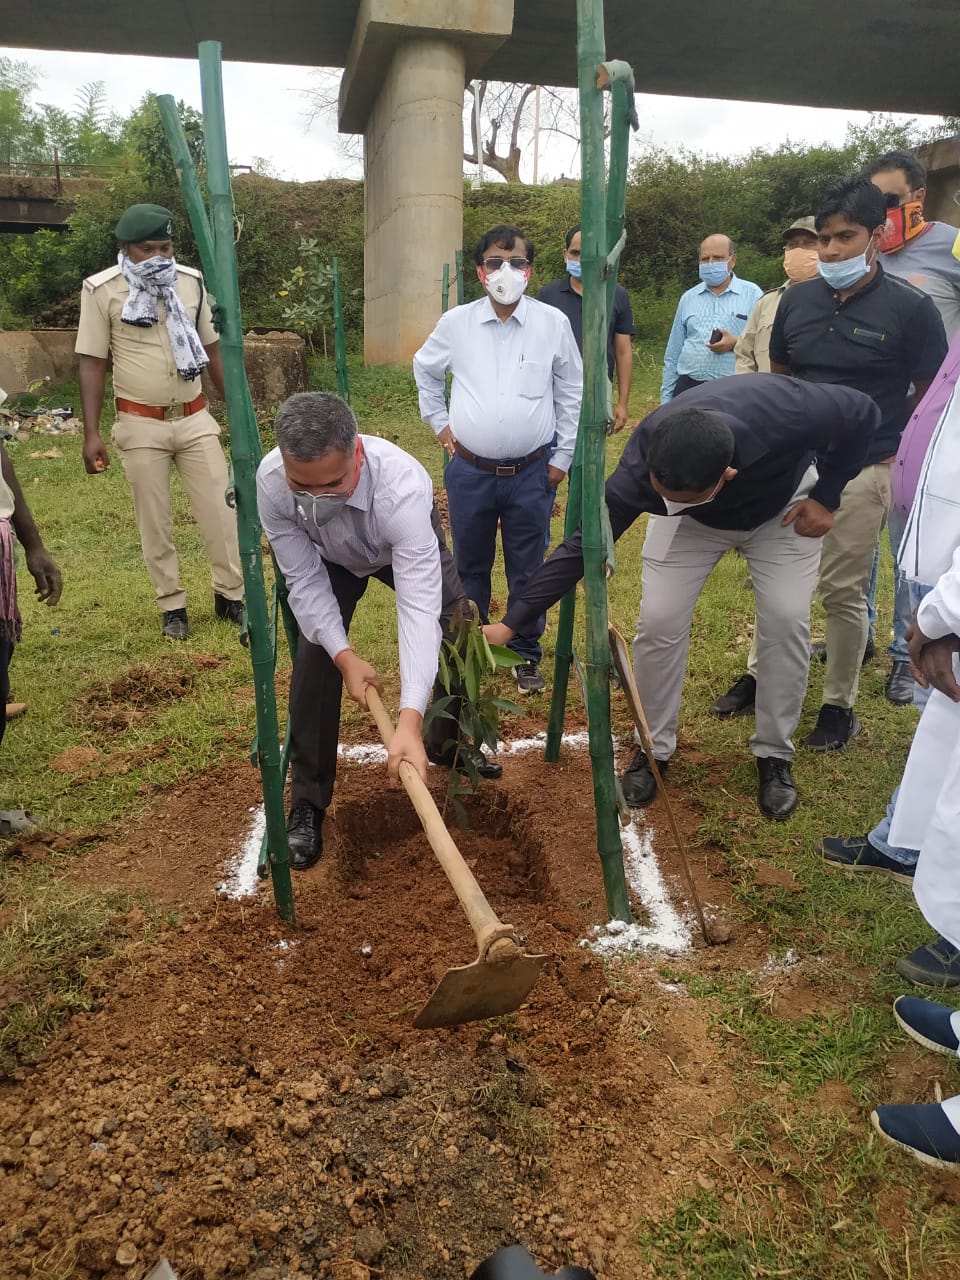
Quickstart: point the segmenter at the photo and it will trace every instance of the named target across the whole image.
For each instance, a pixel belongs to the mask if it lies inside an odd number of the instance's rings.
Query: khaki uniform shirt
[[[774,319],[782,297],[789,286],[789,281],[778,288],[764,293],[756,303],[735,348],[735,373],[767,373],[771,371],[769,351]]]
[[[162,301],[157,300],[158,323],[147,328],[122,323],[121,312],[130,289],[118,265],[84,280],[76,345],[77,354],[105,358],[112,352],[114,389],[117,395],[141,404],[163,407],[190,402],[201,394],[201,379],[186,381],[178,374],[165,322],[165,311]],[[219,341],[199,271],[178,264],[176,291],[205,348]]]

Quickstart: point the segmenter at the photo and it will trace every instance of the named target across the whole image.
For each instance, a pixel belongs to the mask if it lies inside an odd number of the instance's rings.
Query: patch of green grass
[[[743,1277],[789,1277],[794,1280],[889,1280],[952,1273],[960,1245],[960,1212],[933,1193],[918,1166],[899,1160],[854,1121],[776,1096],[747,1101],[713,1123],[731,1122],[730,1159],[713,1162],[712,1176],[684,1195],[660,1221],[641,1221],[634,1230],[641,1253],[663,1280],[739,1280]],[[700,1141],[709,1145],[712,1136],[706,1133]]]
[[[91,1007],[98,993],[90,980],[100,962],[128,937],[122,919],[135,900],[135,895],[97,892],[68,885],[47,874],[17,877],[4,868],[2,922],[0,929],[0,1075],[11,1072],[18,1064],[34,1062],[69,1015]]]

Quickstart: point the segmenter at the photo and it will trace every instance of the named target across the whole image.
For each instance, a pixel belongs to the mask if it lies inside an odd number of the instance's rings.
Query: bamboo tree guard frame
[[[631,919],[619,829],[610,714],[611,661],[608,636],[606,579],[615,569],[614,547],[604,496],[606,436],[611,428],[610,388],[607,373],[607,336],[619,261],[625,239],[624,220],[629,128],[638,126],[633,100],[633,72],[626,63],[605,61],[603,0],[578,0],[578,79],[582,149],[581,230],[584,389],[576,449],[570,474],[565,537],[581,524],[586,604],[586,651],[585,676],[589,743],[594,789],[598,848],[610,918]],[[562,600],[558,622],[553,689],[545,755],[548,761],[558,760],[573,651],[574,590]],[[610,89],[612,102],[609,180],[604,166],[603,91]]]
[[[203,270],[217,305],[233,469],[233,486],[229,499],[236,509],[256,703],[257,732],[253,755],[262,775],[266,823],[266,838],[275,902],[279,916],[290,924],[296,924],[283,798],[283,779],[274,683],[275,650],[266,599],[261,548],[261,528],[257,511],[255,473],[262,455],[256,417],[244,368],[242,324],[234,238],[235,219],[226,141],[220,42],[206,41],[199,44],[207,187],[210,199],[209,217],[173,97],[164,95],[158,99],[161,116],[200,253]]]

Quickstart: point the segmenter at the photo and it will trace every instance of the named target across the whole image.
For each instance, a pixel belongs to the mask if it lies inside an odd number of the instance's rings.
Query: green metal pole
[[[610,161],[606,206],[606,243],[611,248],[616,245],[623,230],[630,124],[635,122],[632,103],[632,81],[618,80],[612,86]],[[555,762],[559,759],[564,722],[571,663],[574,659],[573,636],[577,593],[572,591],[560,601],[556,633],[554,672],[545,750],[545,761]],[[576,449],[569,476],[564,538],[572,535],[580,521],[582,502],[583,441],[586,431],[581,413]],[[606,277],[606,317],[611,315],[617,276],[617,261]]]
[[[603,0],[578,0],[578,76],[582,149],[582,219],[584,395],[581,417],[583,433],[583,476],[582,529],[586,607],[586,665],[589,738],[594,787],[598,847],[610,917],[623,920],[631,919],[619,830],[610,712],[611,660],[609,646],[605,567],[608,552],[601,509],[604,505],[607,386],[606,357],[607,308],[604,278],[606,270],[605,195],[603,104],[597,78],[604,55]]]
[[[201,263],[208,286],[217,296],[217,278],[213,234],[192,155],[182,126],[174,97],[170,95],[160,95],[157,99],[159,113],[176,170],[201,259]]]
[[[544,758],[548,762],[555,762],[559,760],[573,651],[573,636],[576,602],[576,590],[572,589],[560,602],[556,632],[554,670]],[[575,451],[568,479],[568,488],[563,537],[569,537],[575,532],[581,518],[584,424],[582,407]]]
[[[343,400],[350,404],[350,396],[341,287],[341,282],[339,258],[335,256],[332,260],[333,280],[333,297],[335,336],[334,341],[335,359],[338,393]]]
[[[296,923],[284,811],[279,740],[269,623],[261,549],[261,532],[256,503],[255,473],[262,454],[254,408],[246,379],[243,356],[243,334],[234,240],[234,212],[226,139],[221,70],[221,45],[207,40],[199,45],[207,178],[211,206],[216,289],[221,325],[220,345],[222,354],[236,497],[239,542],[244,581],[256,702],[259,762],[261,771],[273,889],[278,913],[287,923]]]
[[[458,248],[455,252],[456,299],[457,297],[457,305],[462,305],[465,300],[463,265],[463,250]]]

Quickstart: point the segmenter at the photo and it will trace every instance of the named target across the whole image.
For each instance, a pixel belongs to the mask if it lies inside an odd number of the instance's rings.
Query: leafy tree
[[[30,64],[0,56],[0,165],[7,167],[18,162],[34,160],[44,153],[45,133],[43,122],[29,101],[38,83],[38,73]]]

